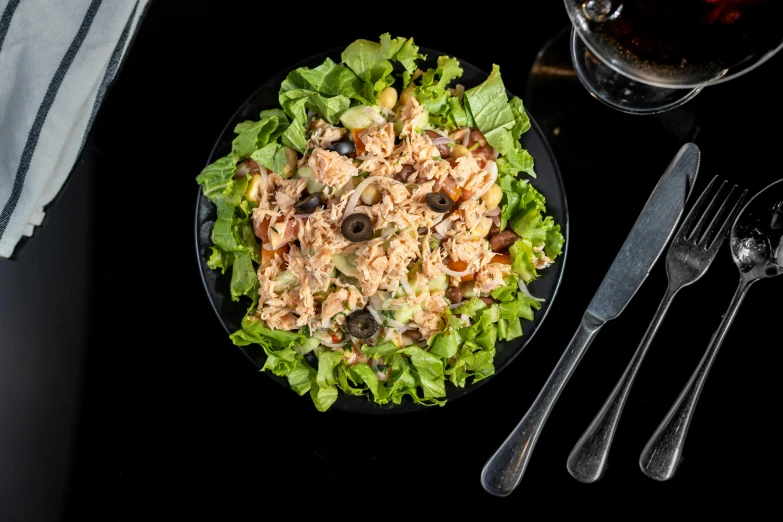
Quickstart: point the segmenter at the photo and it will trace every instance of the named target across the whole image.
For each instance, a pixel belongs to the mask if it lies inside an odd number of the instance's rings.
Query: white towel
[[[106,92],[116,74],[149,0],[0,0],[0,257],[10,258],[22,236],[32,236],[36,227],[42,223],[47,205],[54,199],[69,175],[81,151],[90,128]]]

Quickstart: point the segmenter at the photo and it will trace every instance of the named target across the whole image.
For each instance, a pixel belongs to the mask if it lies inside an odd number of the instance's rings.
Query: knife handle
[[[541,431],[557,399],[589,345],[604,323],[589,313],[585,313],[576,332],[540,392],[527,412],[511,433],[486,463],[481,474],[481,484],[488,493],[502,497],[508,496],[517,486],[521,480]]]

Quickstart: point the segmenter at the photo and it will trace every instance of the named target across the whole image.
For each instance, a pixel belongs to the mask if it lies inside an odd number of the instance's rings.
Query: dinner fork
[[[585,483],[594,482],[602,476],[619,419],[631,387],[645,355],[674,298],[681,289],[699,280],[706,272],[723,242],[746,195],[746,189],[737,197],[738,188],[735,184],[726,195],[727,180],[721,183],[706,209],[701,211],[718,183],[718,177],[714,176],[691,209],[672,240],[666,256],[667,289],[649,326],[626,369],[600,410],[570,453],[567,463],[567,469],[574,478]]]

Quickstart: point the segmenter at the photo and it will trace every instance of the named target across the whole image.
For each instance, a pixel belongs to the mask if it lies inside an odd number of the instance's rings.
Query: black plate
[[[556,160],[538,125],[531,116],[531,127],[521,138],[521,144],[534,158],[537,177],[530,182],[545,196],[547,212],[560,226],[565,239],[562,254],[553,265],[541,271],[541,276],[528,286],[532,294],[545,299],[532,321],[523,321],[523,336],[512,341],[502,341],[497,343],[495,362],[496,374],[504,369],[532,339],[547,315],[558,290],[566,260],[569,240],[567,203],[563,184]],[[211,234],[217,210],[198,188],[195,219],[195,239],[197,259],[205,290],[214,310],[227,333],[226,343],[232,344],[227,335],[239,329],[241,321],[249,305],[249,301],[232,302],[229,289],[230,273],[224,275],[208,267],[209,249],[212,245]],[[279,107],[278,98],[279,85],[290,71],[302,66],[315,67],[321,64],[327,56],[339,63],[342,49],[334,49],[313,56],[277,74],[262,85],[244,102],[226,124],[207,161],[207,165],[228,154],[234,137],[233,129],[238,122],[257,119],[261,110]],[[363,413],[400,413],[433,408],[415,404],[406,396],[400,405],[379,405],[366,396],[350,396],[341,393],[330,408]],[[463,75],[458,81],[469,88],[484,81],[489,74],[460,59]],[[473,391],[490,380],[492,376],[474,384],[468,384],[463,388],[457,388],[447,381],[446,386],[448,402]],[[237,347],[260,369],[267,357],[260,345]],[[421,47],[420,52],[428,57],[420,66],[424,69],[436,66],[436,58],[447,53]],[[264,373],[292,393],[286,379],[265,371]],[[307,394],[300,399],[310,407],[314,407]]]

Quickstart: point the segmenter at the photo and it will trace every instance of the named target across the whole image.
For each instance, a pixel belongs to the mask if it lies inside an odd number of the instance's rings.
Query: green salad
[[[229,275],[232,300],[247,299],[248,307],[239,330],[229,336],[235,345],[259,344],[267,355],[262,370],[287,378],[291,389],[299,395],[309,394],[318,411],[327,411],[341,394],[362,396],[379,404],[400,404],[404,400],[424,405],[445,405],[447,386],[465,387],[493,375],[497,342],[523,336],[522,321],[531,321],[542,302],[528,286],[561,255],[565,238],[551,216],[546,216],[545,197],[530,183],[535,177],[534,160],[518,139],[531,127],[521,99],[508,99],[497,64],[481,85],[459,84],[463,71],[457,58],[438,55],[435,67],[421,69],[426,58],[411,39],[383,34],[378,41],[356,40],[342,52],[339,64],[328,58],[316,68],[301,67],[289,73],[279,88],[279,107],[268,107],[254,120],[238,123],[230,152],[205,167],[196,179],[204,194],[217,208],[208,267]]]

